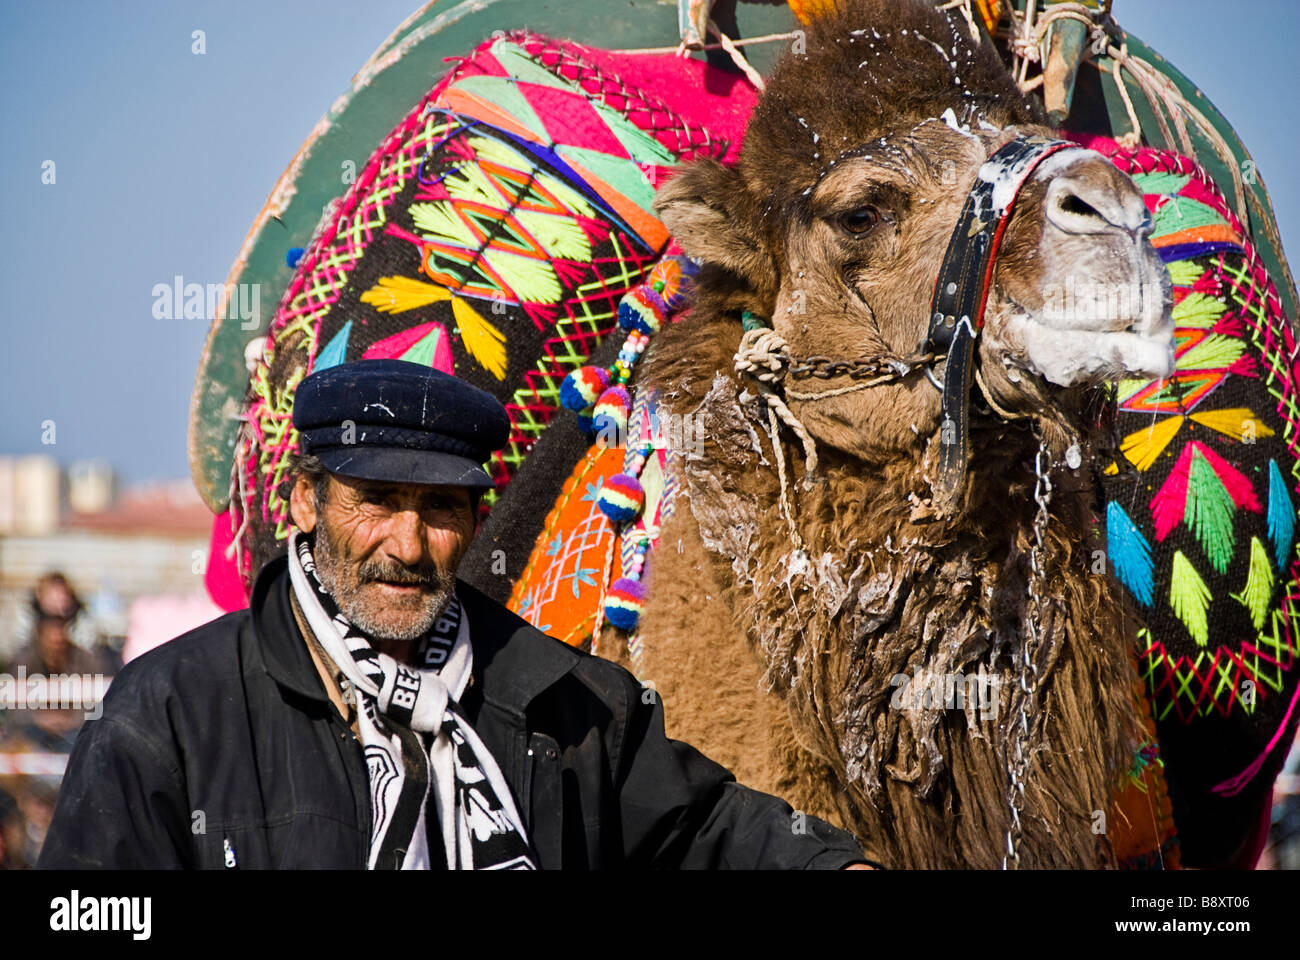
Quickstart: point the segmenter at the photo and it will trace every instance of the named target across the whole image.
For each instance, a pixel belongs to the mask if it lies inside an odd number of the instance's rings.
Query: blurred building
[[[120,639],[126,635],[134,603],[168,596],[195,606],[207,597],[203,586],[212,516],[188,480],[120,490],[110,466],[102,461],[85,461],[72,465],[64,479],[52,457],[0,457],[0,664],[27,640],[31,621],[29,608],[30,591],[39,577],[55,569],[66,575],[85,605],[88,618],[100,635]],[[78,634],[74,639],[83,645],[87,638]]]
[[[68,507],[74,514],[96,514],[105,512],[112,507],[116,498],[116,478],[111,466],[106,460],[84,460],[72,463],[67,471],[68,491]]]
[[[47,455],[33,455],[18,457],[0,457],[0,535],[12,534],[41,535],[49,533],[58,527],[62,511],[62,487],[60,470],[54,458]]]

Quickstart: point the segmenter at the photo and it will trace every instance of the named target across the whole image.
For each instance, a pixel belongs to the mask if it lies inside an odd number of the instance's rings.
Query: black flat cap
[[[492,395],[459,379],[425,365],[394,359],[373,359],[335,365],[304,378],[295,391],[293,423],[300,433],[302,453],[317,456],[329,472],[351,477],[384,481],[490,488],[495,485],[482,465],[507,442],[510,425],[505,409]]]

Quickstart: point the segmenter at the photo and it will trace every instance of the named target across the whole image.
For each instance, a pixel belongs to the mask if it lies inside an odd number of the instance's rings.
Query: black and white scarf
[[[294,530],[290,536],[288,555],[292,586],[308,623],[327,655],[345,676],[356,704],[359,730],[369,773],[373,825],[368,860],[370,869],[429,869],[432,864],[424,811],[432,794],[449,869],[535,869],[527,837],[509,788],[494,758],[456,705],[468,685],[473,661],[468,619],[456,596],[417,647],[416,667],[410,667],[375,649],[366,635],[343,616],[317,576],[309,538]]]

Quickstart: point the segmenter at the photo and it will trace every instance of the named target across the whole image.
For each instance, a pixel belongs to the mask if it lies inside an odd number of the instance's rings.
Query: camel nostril
[[[1058,229],[1070,234],[1098,234],[1118,230],[1128,233],[1140,232],[1147,221],[1147,212],[1139,194],[1131,188],[1126,190],[1115,178],[1107,178],[1065,175],[1057,177],[1050,182],[1045,200],[1047,219]]]
[[[1087,218],[1091,217],[1105,223],[1105,218],[1090,205],[1075,193],[1067,193],[1058,200],[1058,205],[1061,210],[1069,215]]]

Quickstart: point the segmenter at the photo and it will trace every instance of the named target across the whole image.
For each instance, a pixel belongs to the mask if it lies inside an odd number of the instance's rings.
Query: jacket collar
[[[250,605],[254,631],[260,647],[267,672],[281,686],[307,698],[324,702],[328,700],[303,636],[296,623],[289,601],[290,582],[287,556],[281,556],[265,564],[254,585]]]
[[[548,636],[464,581],[457,579],[457,592],[470,618],[475,683],[484,700],[514,715],[522,715],[531,701],[576,666],[581,655],[563,643]],[[280,556],[264,566],[254,585],[250,606],[253,626],[268,674],[281,686],[311,700],[328,701],[318,674],[289,603],[290,582],[287,556]]]

